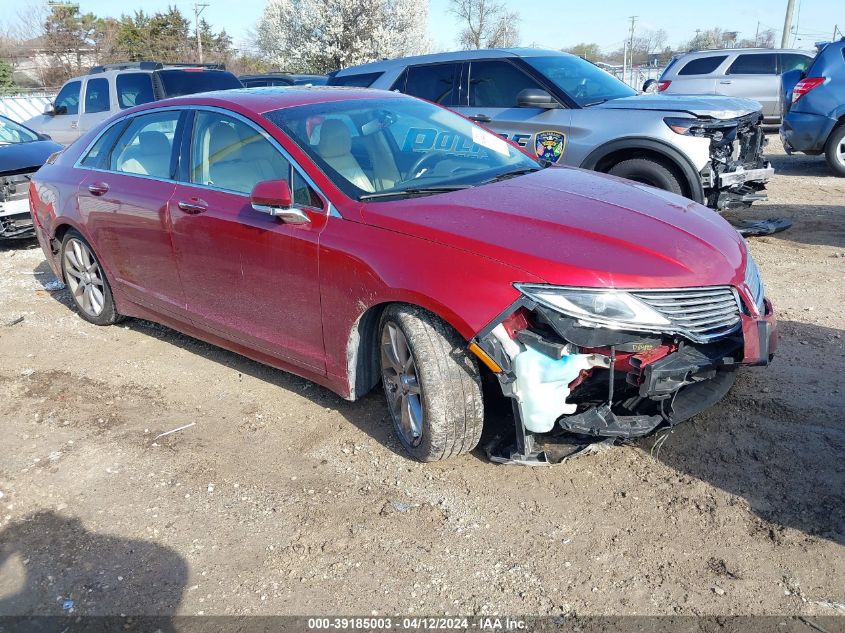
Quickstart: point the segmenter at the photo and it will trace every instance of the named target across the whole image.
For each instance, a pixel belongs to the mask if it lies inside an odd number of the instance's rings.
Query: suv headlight
[[[624,291],[608,289],[590,289],[531,284],[515,284],[515,287],[528,297],[545,306],[589,324],[619,329],[643,327],[658,328],[672,325],[669,320],[646,304]]]
[[[663,120],[669,128],[674,132],[681,135],[698,137],[702,138],[707,137],[713,141],[718,143],[726,139],[733,140],[736,136],[737,128],[736,124],[727,124],[723,121],[716,120],[711,121],[694,118],[668,117]]]

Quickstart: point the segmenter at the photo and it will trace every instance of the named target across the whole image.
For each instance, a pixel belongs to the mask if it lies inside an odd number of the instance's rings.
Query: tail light
[[[657,92],[662,92],[666,90],[672,82],[669,80],[662,80],[658,82],[657,88]]]
[[[825,79],[821,77],[809,77],[801,80],[794,86],[792,93],[792,103],[796,102],[802,97],[815,88],[824,83]]]

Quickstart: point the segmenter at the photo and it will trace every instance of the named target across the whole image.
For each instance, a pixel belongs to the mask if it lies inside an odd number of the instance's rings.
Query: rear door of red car
[[[79,207],[95,247],[120,290],[132,300],[155,310],[184,320],[186,316],[185,301],[177,271],[170,235],[170,221],[168,203],[176,187],[175,174],[177,153],[174,148],[181,132],[181,122],[187,115],[178,110],[163,110],[133,117],[110,128],[82,159],[79,166],[86,173],[79,189]]]
[[[291,163],[269,136],[247,119],[215,109],[197,109],[191,131],[182,144],[179,183],[170,204],[173,221],[172,235],[189,311],[196,325],[234,342],[312,370],[325,371],[318,272],[318,237],[326,222],[326,212],[318,207],[324,204],[297,172],[291,187],[312,222],[293,226],[251,207],[249,194],[258,181],[291,178]]]

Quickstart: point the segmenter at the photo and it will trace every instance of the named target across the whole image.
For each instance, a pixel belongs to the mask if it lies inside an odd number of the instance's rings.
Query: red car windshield
[[[353,199],[383,199],[471,187],[500,177],[540,169],[539,164],[498,136],[451,112],[423,101],[407,98],[390,98],[347,101],[300,106],[269,112],[264,116],[282,130],[308,154],[334,184]]]

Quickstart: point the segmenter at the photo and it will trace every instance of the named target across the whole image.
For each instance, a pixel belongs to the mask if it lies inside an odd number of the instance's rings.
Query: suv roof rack
[[[201,68],[212,70],[225,70],[225,64],[219,63],[158,62],[150,61],[132,61],[125,62],[105,64],[93,66],[87,74],[96,74],[108,71],[112,71],[132,69],[145,70],[157,70],[170,67]]]

